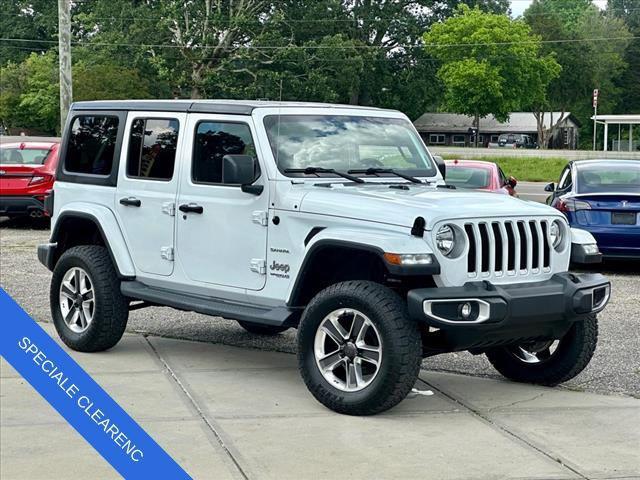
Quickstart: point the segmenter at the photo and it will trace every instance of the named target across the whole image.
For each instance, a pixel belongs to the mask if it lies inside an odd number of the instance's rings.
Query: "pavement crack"
[[[530,398],[525,399],[512,402],[507,404],[501,405],[496,406],[489,409],[486,411],[489,413],[499,409],[512,407],[513,406],[522,404],[530,402],[542,397],[546,394],[546,392],[542,392],[542,393],[536,395]]]
[[[216,428],[207,417],[202,409],[198,404],[193,396],[187,387],[180,379],[171,367],[154,346],[148,339],[146,335],[142,335],[151,350],[167,371],[183,393],[187,398],[189,402],[196,411],[198,415],[216,439],[221,447],[230,459],[243,479],[249,480],[249,477]]]
[[[589,478],[576,469],[566,463],[561,459],[546,451],[532,442],[516,434],[493,420],[489,416],[478,409],[468,405],[454,395],[448,393],[438,388],[434,385],[420,378],[418,379],[429,387],[438,392],[447,398],[460,406],[482,421],[492,426],[507,436],[511,437],[520,443],[525,445],[538,453],[563,467],[583,479],[588,480]],[[534,400],[532,398],[514,403],[519,403]],[[544,391],[543,393],[537,396],[543,395]]]

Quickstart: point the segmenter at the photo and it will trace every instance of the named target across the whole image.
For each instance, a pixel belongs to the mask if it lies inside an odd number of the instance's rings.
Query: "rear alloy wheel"
[[[494,348],[486,352],[486,356],[492,365],[505,377],[515,381],[552,386],[568,381],[580,373],[589,363],[595,351],[598,333],[598,325],[596,315],[592,314],[583,320],[576,321],[565,335],[560,339],[527,343],[516,345]]]
[[[51,311],[56,329],[63,342],[72,349],[84,352],[102,351],[113,347],[121,338],[125,330],[128,318],[128,303],[120,290],[120,281],[106,248],[98,245],[84,245],[71,248],[64,253],[57,262],[53,272],[50,294]]]
[[[405,304],[396,293],[381,285],[367,281],[348,281],[331,286],[319,293],[306,308],[298,328],[298,363],[303,380],[314,397],[327,407],[337,412],[352,415],[370,415],[384,411],[398,404],[410,391],[418,376],[422,353],[420,335],[417,324],[408,317]]]

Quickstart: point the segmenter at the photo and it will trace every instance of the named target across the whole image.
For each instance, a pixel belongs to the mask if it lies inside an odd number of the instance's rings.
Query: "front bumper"
[[[44,202],[35,197],[31,196],[0,196],[0,216],[23,216],[30,215],[34,212],[41,216],[45,213]]]
[[[411,290],[408,295],[408,307],[410,316],[416,320],[438,329],[444,349],[451,350],[484,349],[492,346],[526,342],[531,340],[559,338],[565,334],[574,322],[582,320],[587,315],[601,311],[606,305],[610,296],[610,282],[601,274],[581,274],[561,273],[544,282],[494,285],[487,281],[468,283],[461,287],[428,288]]]

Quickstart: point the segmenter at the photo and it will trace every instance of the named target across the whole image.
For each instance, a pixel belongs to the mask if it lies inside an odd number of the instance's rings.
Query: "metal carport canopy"
[[[629,125],[629,151],[632,151],[633,143],[633,124],[640,124],[640,114],[612,114],[610,115],[595,115],[590,118],[596,122],[604,125],[604,141],[603,150],[607,152],[608,146],[608,128],[609,124],[613,124],[622,125],[622,124]]]

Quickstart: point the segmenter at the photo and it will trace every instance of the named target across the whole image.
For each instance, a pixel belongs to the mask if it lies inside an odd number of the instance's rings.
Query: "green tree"
[[[523,21],[511,20],[508,16],[486,13],[477,8],[472,9],[463,5],[457,11],[456,15],[442,23],[434,25],[424,36],[427,50],[442,63],[437,73],[445,89],[442,107],[453,112],[473,116],[475,124],[479,129],[480,119],[492,114],[500,121],[505,121],[511,112],[521,109],[532,94],[543,98],[549,81],[558,75],[560,68],[552,56],[540,54],[540,40]]]
[[[592,113],[591,96],[594,88],[600,89],[599,113],[611,112],[618,101],[620,91],[613,82],[625,70],[624,53],[629,40],[628,30],[622,21],[602,12],[587,0],[568,2],[564,0],[535,0],[524,14],[525,20],[535,34],[539,35],[545,42],[542,48],[543,54],[554,55],[562,69],[560,75],[551,82],[546,101],[533,102],[533,108],[540,114],[547,110],[556,110],[562,113],[570,111],[580,120],[583,126],[581,133],[583,145],[589,144],[591,124],[589,120]],[[547,134],[552,135],[563,115],[557,117],[548,127]]]
[[[616,110],[619,113],[629,113],[640,112],[640,3],[636,0],[608,0],[607,14],[624,22],[634,38],[630,40],[624,55],[624,60],[627,64],[627,67],[614,82],[619,92],[618,103]]]
[[[59,102],[58,59],[54,50],[43,54],[32,53],[20,64],[10,62],[4,67],[0,67],[0,119],[10,127],[16,127],[32,129],[53,134],[57,132],[59,124]],[[83,62],[73,64],[74,100],[85,100],[141,98],[151,98],[149,86],[136,69],[128,68],[112,63],[106,63],[89,65]]]
[[[16,64],[20,63],[29,56],[32,51],[41,51],[49,49],[52,41],[57,40],[57,2],[49,0],[0,0],[0,36],[5,38],[18,39],[18,41],[10,40],[3,40],[0,44],[0,65],[4,65],[10,61]]]

